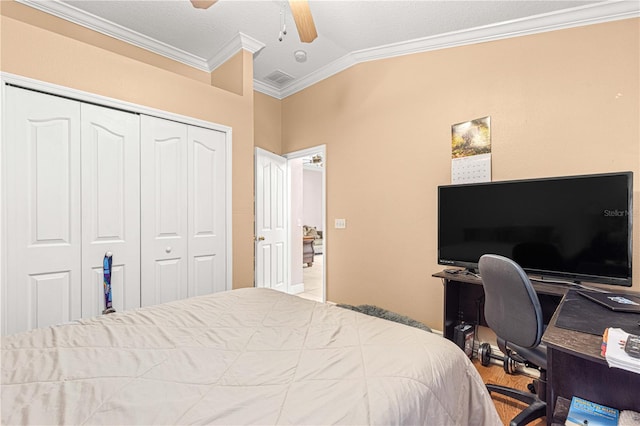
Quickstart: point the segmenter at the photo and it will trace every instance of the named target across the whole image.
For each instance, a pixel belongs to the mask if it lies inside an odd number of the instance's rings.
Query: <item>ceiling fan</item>
[[[310,43],[318,36],[309,5],[307,0],[289,0],[289,4],[300,38],[301,42]],[[193,6],[197,8],[204,9],[208,8],[217,2],[217,0],[190,0]]]

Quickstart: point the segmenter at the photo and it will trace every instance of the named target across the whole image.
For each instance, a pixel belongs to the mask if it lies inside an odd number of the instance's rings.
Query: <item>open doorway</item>
[[[327,250],[326,219],[326,162],[325,145],[294,152],[284,155],[288,162],[289,179],[290,255],[290,292],[305,298],[321,302],[326,301],[326,254]]]

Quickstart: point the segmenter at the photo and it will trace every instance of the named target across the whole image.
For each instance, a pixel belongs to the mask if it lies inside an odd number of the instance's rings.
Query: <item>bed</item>
[[[350,424],[497,425],[501,422],[480,376],[461,350],[439,335],[331,305],[318,303],[267,289],[251,288],[213,294],[2,337],[1,424]]]

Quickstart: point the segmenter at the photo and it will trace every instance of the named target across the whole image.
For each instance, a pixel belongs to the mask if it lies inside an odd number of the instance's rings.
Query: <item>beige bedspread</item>
[[[495,425],[501,424],[490,398],[475,368],[456,346],[438,335],[334,306],[314,302],[266,289],[242,289],[94,318],[2,338],[1,424],[310,424]]]

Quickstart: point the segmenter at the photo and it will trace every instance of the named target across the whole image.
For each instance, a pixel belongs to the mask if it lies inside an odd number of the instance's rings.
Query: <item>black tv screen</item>
[[[529,275],[628,286],[632,285],[632,172],[604,174],[443,186],[438,186],[438,264],[476,269],[479,258],[484,254],[498,254],[515,260]]]

